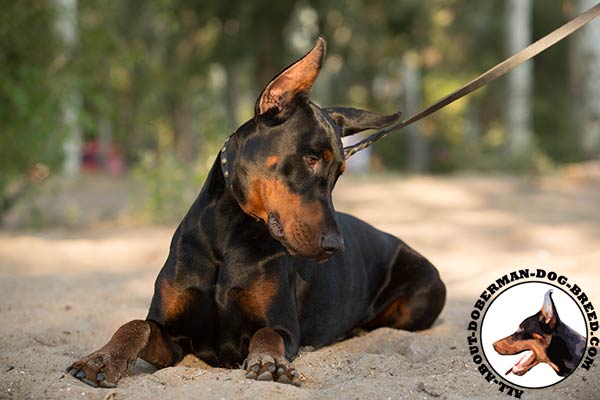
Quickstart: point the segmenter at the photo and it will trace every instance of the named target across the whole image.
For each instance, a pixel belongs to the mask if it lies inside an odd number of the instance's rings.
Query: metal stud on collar
[[[222,173],[225,179],[226,184],[230,187],[231,184],[229,180],[230,175],[227,162],[228,162],[227,157],[226,150],[227,152],[227,144],[230,139],[231,135],[227,137],[221,150],[220,151],[220,161]]]

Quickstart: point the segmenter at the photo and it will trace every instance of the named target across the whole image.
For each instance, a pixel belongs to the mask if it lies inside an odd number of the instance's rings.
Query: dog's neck
[[[236,201],[233,188],[232,166],[235,160],[235,153],[237,149],[237,144],[235,140],[231,140],[235,132],[226,138],[208,174],[197,201],[201,200],[203,208],[209,204],[216,201],[227,202]],[[240,212],[243,212],[240,207]]]
[[[233,208],[241,214],[245,214],[239,205],[232,188],[232,181],[229,169],[230,165],[227,160],[225,152],[221,151],[213,163],[198,197],[195,202],[193,208],[203,211],[210,208],[214,208],[216,213],[220,207],[227,205],[229,209],[227,211],[232,211],[231,208]]]
[[[548,358],[560,369],[556,372],[562,376],[566,376],[576,368],[581,359],[586,347],[586,339],[571,328],[562,322],[556,328],[556,332],[552,335],[552,339],[548,347],[547,352]]]
[[[221,152],[215,159],[209,173],[197,198],[180,225],[181,232],[192,231],[196,232],[195,237],[200,237],[206,239],[196,245],[203,248],[205,253],[215,255],[211,259],[218,264],[227,255],[222,253],[230,240],[243,241],[247,238],[240,236],[240,232],[246,232],[249,225],[255,226],[252,240],[259,240],[263,243],[271,243],[274,253],[284,251],[284,247],[271,237],[265,224],[248,215],[242,210],[234,193],[231,183],[231,175],[226,179],[223,167]],[[230,162],[228,158],[226,165]]]

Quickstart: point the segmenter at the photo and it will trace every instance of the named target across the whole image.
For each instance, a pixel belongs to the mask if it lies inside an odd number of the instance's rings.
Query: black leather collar
[[[225,141],[223,146],[221,150],[220,151],[220,163],[223,176],[225,180],[226,186],[231,187],[231,183],[230,176],[228,161],[227,152],[227,145],[229,141],[231,136],[229,136]]]

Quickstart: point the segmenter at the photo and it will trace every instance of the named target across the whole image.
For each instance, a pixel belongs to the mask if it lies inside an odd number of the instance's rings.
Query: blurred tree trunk
[[[595,158],[600,158],[600,25],[599,21],[594,21],[586,26],[579,32],[574,35],[574,43],[571,53],[570,65],[572,74],[572,84],[575,101],[575,113],[579,127],[579,141],[586,157]],[[577,14],[582,13],[596,4],[598,0],[577,0]]]
[[[241,122],[238,115],[240,93],[237,80],[236,71],[236,67],[233,61],[224,63],[225,73],[226,73],[225,90],[225,106],[229,125],[229,129],[233,132]]]
[[[508,84],[506,110],[506,126],[508,137],[509,152],[512,157],[527,154],[532,144],[532,104],[531,100],[533,77],[533,65],[531,61],[518,67],[507,76]],[[509,55],[516,53],[530,44],[532,27],[532,0],[506,0],[506,50]]]
[[[421,106],[422,101],[421,86],[422,82],[421,71],[419,56],[413,52],[407,52],[403,58],[402,79],[404,91],[404,110],[405,118],[416,113]],[[408,167],[411,172],[418,173],[423,173],[430,169],[428,153],[428,146],[427,139],[419,128],[419,123],[416,123],[406,128],[408,135]]]
[[[81,160],[82,135],[78,120],[79,115],[82,105],[81,96],[74,82],[70,80],[66,89],[66,93],[63,99],[62,110],[62,117],[66,135],[63,143],[64,155],[63,172],[69,178],[73,178],[77,176],[80,170]],[[73,53],[78,44],[79,38],[77,23],[77,0],[54,0],[56,11],[55,28],[57,33],[62,40],[63,46],[61,57],[69,61]]]

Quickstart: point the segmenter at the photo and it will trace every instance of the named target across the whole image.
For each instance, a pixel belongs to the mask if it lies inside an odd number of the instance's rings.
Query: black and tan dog
[[[512,355],[525,352],[516,364],[507,371],[506,375],[513,373],[521,376],[540,363],[548,363],[559,376],[567,376],[578,366],[586,348],[586,339],[581,335],[561,321],[552,298],[552,289],[545,294],[543,306],[540,311],[522,321],[517,331],[511,335],[494,342],[493,347],[500,355]]]
[[[212,365],[234,367],[243,363],[248,378],[293,383],[299,383],[298,374],[291,362],[301,345],[323,346],[345,337],[355,328],[372,329],[385,326],[409,330],[430,328],[445,303],[445,287],[431,263],[399,239],[382,232],[351,216],[335,212],[330,195],[345,166],[341,137],[369,129],[387,126],[398,119],[398,114],[387,116],[350,108],[323,109],[309,100],[308,95],[319,73],[325,54],[325,40],[320,38],[308,54],[275,77],[266,87],[256,103],[255,116],[232,134],[216,160],[198,197],[174,234],[167,260],[156,281],[154,295],[146,320],[134,320],[122,326],[104,347],[74,363],[67,370],[87,384],[112,387],[138,357],[160,368],[173,365],[190,352]]]

